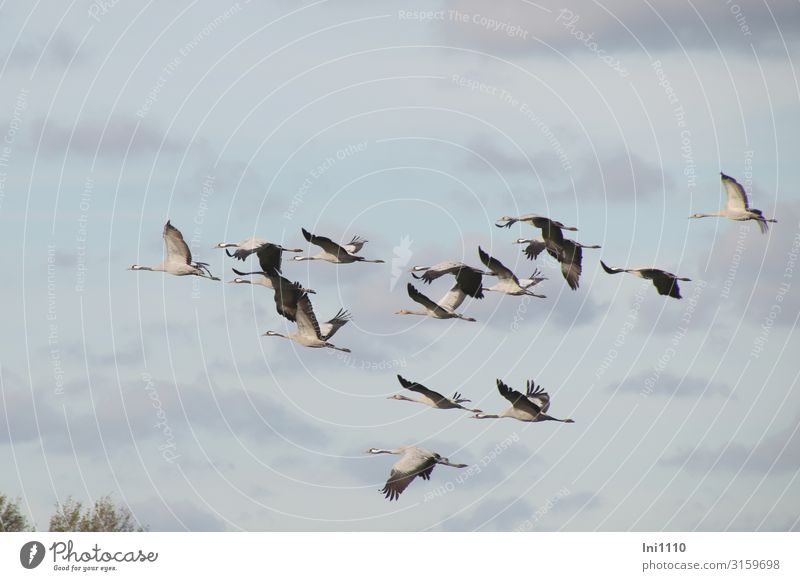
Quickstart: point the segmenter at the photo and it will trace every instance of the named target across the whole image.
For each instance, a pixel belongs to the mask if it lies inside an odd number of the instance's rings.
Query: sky
[[[577,1],[306,2],[63,2],[0,3],[0,242],[5,246],[0,380],[0,493],[18,499],[30,521],[41,531],[56,505],[69,497],[86,502],[108,494],[152,530],[651,531],[800,530],[798,339],[800,268],[800,83],[794,66],[800,44],[800,7],[797,2]],[[346,242],[356,234],[369,240],[361,253],[385,264],[284,263],[285,276],[317,291],[312,300],[320,321],[344,307],[354,315],[333,341],[352,353],[311,349],[261,333],[293,330],[275,311],[270,291],[261,287],[126,270],[132,264],[156,265],[163,259],[161,232],[167,218],[182,231],[194,254],[226,282],[241,265],[213,246],[254,236],[310,252],[300,228]],[[478,245],[523,277],[539,268],[548,279],[536,288],[546,299],[488,294],[461,309],[477,323],[395,315],[412,304],[406,293],[410,267],[454,259],[479,267]],[[575,424],[470,419],[467,413],[386,399],[401,390],[397,374],[449,395],[457,390],[488,414],[508,407],[494,386],[498,378],[519,390],[532,378],[552,395],[550,413]],[[539,235],[527,224],[498,230],[497,218],[534,212],[577,227],[576,240],[603,248],[585,251],[579,290],[571,291],[548,255],[530,263],[513,240]],[[390,503],[379,493],[395,457],[366,455],[365,450],[410,444],[426,447],[470,468],[439,467]],[[724,202],[720,171],[743,183],[753,206],[779,221],[764,236],[754,224],[687,216],[716,211]],[[682,301],[660,296],[647,280],[604,274],[598,260],[614,266],[656,266],[692,280],[681,284]],[[450,288],[448,279],[417,287],[436,300]]]

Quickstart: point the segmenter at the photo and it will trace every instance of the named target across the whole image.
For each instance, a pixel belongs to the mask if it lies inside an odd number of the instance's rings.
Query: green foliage
[[[19,499],[13,500],[8,499],[5,495],[0,494],[0,532],[23,532],[32,530],[26,518],[22,512],[19,505]]]
[[[109,496],[103,496],[95,501],[94,506],[84,508],[82,503],[69,497],[57,509],[55,513],[50,519],[49,528],[50,532],[141,532],[145,529],[137,525],[131,512],[125,506],[115,506]]]

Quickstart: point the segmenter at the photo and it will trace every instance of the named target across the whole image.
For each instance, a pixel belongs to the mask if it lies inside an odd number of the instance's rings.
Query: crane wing
[[[351,254],[355,254],[359,252],[368,241],[369,240],[363,239],[356,235],[351,240],[348,244],[344,245],[343,247],[347,252]]]
[[[515,274],[498,260],[488,255],[479,245],[479,256],[483,264],[495,275],[500,278],[512,279],[516,280]]]
[[[320,326],[313,311],[312,305],[307,293],[303,293],[299,298],[297,302],[296,317],[296,322],[299,332],[304,335],[315,336],[321,340]]]
[[[167,261],[172,261],[181,262],[190,265],[192,264],[192,256],[190,250],[183,237],[181,232],[173,226],[169,220],[165,224],[163,231],[163,237],[165,242],[167,253]]]
[[[620,273],[625,271],[624,269],[616,267],[610,267],[607,265],[601,260],[600,263],[605,272],[609,274],[615,274]]]
[[[534,260],[538,257],[541,252],[545,250],[546,244],[543,240],[531,239],[527,247],[523,248],[523,251],[529,260]]]
[[[579,279],[582,272],[582,252],[581,247],[570,240],[562,239],[561,243],[552,245],[552,250],[548,246],[548,250],[560,263],[563,276],[572,290],[576,290],[579,286]]]
[[[402,492],[407,488],[414,479],[418,475],[425,479],[429,479],[436,462],[431,458],[421,456],[417,454],[405,454],[398,462],[394,464],[390,472],[390,476],[385,486],[381,491],[388,500],[397,500]]]
[[[466,295],[456,283],[436,304],[440,307],[450,311],[454,311],[462,304],[466,297]]]
[[[263,273],[271,283],[274,290],[274,299],[276,310],[280,315],[292,322],[296,322],[299,299],[305,294],[299,282],[292,282],[278,275],[269,275]]]
[[[652,282],[657,289],[660,295],[664,295],[672,297],[672,298],[681,299],[678,283],[674,276],[667,273],[660,273],[652,277]]]
[[[435,401],[446,399],[440,394],[418,383],[409,381],[398,374],[397,377],[402,387],[411,391],[418,393]]]
[[[343,254],[349,254],[345,248],[334,242],[330,238],[314,235],[303,229],[301,229],[304,237],[310,243],[320,247],[327,252],[336,256],[339,256]]]
[[[542,389],[541,386],[536,386],[534,380],[528,380],[526,386],[526,396],[528,400],[539,408],[545,414],[549,408],[550,402],[550,395]]]
[[[725,189],[727,197],[727,208],[731,210],[745,210],[749,208],[748,198],[744,189],[735,179],[722,173],[721,174],[721,180]]]
[[[412,276],[417,279],[429,284],[433,281],[446,274],[457,274],[458,271],[466,266],[464,263],[455,261],[444,261],[427,268],[422,275],[418,275],[412,272]]]
[[[320,326],[321,338],[327,340],[333,336],[337,331],[349,321],[351,320],[351,315],[346,309],[340,309],[334,317]]]
[[[499,393],[513,405],[514,405],[520,400],[526,399],[523,394],[513,389],[506,384],[502,380],[498,379],[496,380],[497,386]]]
[[[228,256],[244,261],[248,256],[257,251],[259,247],[268,241],[255,237],[251,237],[238,243],[236,252],[231,253],[226,249]]]
[[[407,291],[410,298],[415,302],[423,306],[428,310],[435,311],[442,308],[442,307],[417,290],[410,282],[407,286]]]
[[[497,383],[498,390],[501,395],[511,403],[513,407],[517,407],[535,415],[539,413],[541,409],[537,404],[518,391],[511,388],[499,379],[498,378]]]
[[[464,266],[455,273],[456,282],[456,286],[469,296],[480,299],[484,298],[482,287],[482,278],[483,274],[478,270],[468,266]]]
[[[535,225],[542,229],[542,236],[545,242],[551,242],[559,245],[564,239],[562,229],[565,226],[561,223],[543,217],[536,220]]]
[[[278,273],[281,271],[282,255],[282,250],[279,246],[266,242],[258,246],[255,250],[248,251],[248,253],[256,252],[262,271],[269,273]]]

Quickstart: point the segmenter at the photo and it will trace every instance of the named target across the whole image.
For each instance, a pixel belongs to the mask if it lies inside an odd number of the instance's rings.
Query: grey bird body
[[[762,233],[767,233],[769,228],[768,223],[777,223],[777,220],[765,218],[762,211],[749,206],[749,201],[745,189],[733,178],[721,173],[721,181],[724,187],[726,194],[726,206],[719,211],[714,213],[699,213],[689,216],[689,218],[722,217],[738,221],[747,221],[751,220],[756,221]]]
[[[550,405],[550,397],[548,393],[542,390],[540,386],[536,386],[533,380],[527,381],[525,394],[512,389],[501,380],[497,379],[497,388],[499,393],[513,405],[499,414],[487,414],[479,413],[471,417],[478,419],[489,419],[510,418],[527,422],[556,421],[566,423],[574,423],[572,419],[558,419],[546,414]]]
[[[381,491],[387,500],[397,500],[402,493],[418,475],[425,480],[429,480],[434,467],[439,464],[457,468],[464,468],[468,465],[451,463],[448,458],[443,458],[437,453],[415,446],[403,446],[393,449],[386,449],[370,448],[366,453],[375,454],[397,454],[401,456],[391,469],[389,478]]]
[[[167,220],[163,230],[163,238],[165,243],[166,255],[164,259],[159,265],[151,267],[134,264],[128,270],[164,272],[178,276],[197,276],[217,281],[221,280],[211,274],[206,263],[193,261],[191,252],[180,231]]]

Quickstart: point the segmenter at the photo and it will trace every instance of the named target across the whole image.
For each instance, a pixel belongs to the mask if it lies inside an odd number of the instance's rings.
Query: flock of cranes
[[[261,270],[248,272],[232,269],[237,276],[229,283],[261,285],[274,291],[275,308],[278,314],[295,324],[296,331],[285,335],[275,331],[266,331],[262,336],[281,337],[311,348],[327,348],[350,353],[348,348],[336,346],[329,341],[352,317],[347,310],[341,309],[327,322],[319,324],[309,296],[317,292],[282,276],[283,252],[302,253],[303,249],[291,249],[253,236],[237,243],[218,243],[215,248],[224,249],[229,257],[243,261],[255,253]],[[409,282],[406,287],[409,298],[423,308],[418,310],[400,309],[396,314],[425,316],[438,319],[476,320],[457,311],[467,296],[483,300],[485,291],[517,296],[546,297],[529,290],[545,280],[537,268],[529,278],[519,278],[501,262],[487,253],[479,245],[477,253],[484,269],[471,266],[459,261],[446,261],[430,266],[413,266],[411,276],[427,285],[448,274],[456,281],[448,292],[437,301],[430,299]],[[457,409],[471,412],[474,419],[492,419],[509,418],[526,422],[553,421],[573,424],[573,419],[559,419],[549,415],[550,395],[529,379],[524,393],[513,389],[500,379],[496,381],[498,393],[512,405],[496,415],[462,405],[471,401],[457,392],[450,398],[399,375],[397,379],[403,389],[416,394],[417,399],[400,394],[391,395],[388,399],[420,403],[436,409]],[[527,246],[522,250],[529,260],[535,260],[544,251],[559,262],[564,279],[572,290],[578,289],[582,266],[582,249],[600,249],[599,245],[586,245],[565,237],[563,231],[576,232],[576,228],[537,214],[527,214],[519,217],[505,216],[498,220],[497,228],[509,228],[519,221],[541,230],[541,237],[514,241]],[[388,500],[396,500],[416,477],[429,480],[434,467],[439,464],[464,469],[465,464],[452,463],[440,454],[415,446],[402,446],[394,449],[370,448],[366,453],[399,455],[382,492]],[[195,261],[180,231],[167,220],[163,233],[167,255],[160,265],[150,267],[134,264],[129,270],[164,272],[179,276],[196,276],[220,281],[209,272],[208,263]],[[321,260],[336,264],[346,264],[359,262],[384,263],[378,259],[367,259],[359,255],[367,241],[355,235],[349,243],[341,245],[326,237],[313,234],[302,228],[302,234],[306,241],[322,249],[314,256],[293,256],[292,261]],[[740,221],[755,220],[764,234],[768,231],[768,224],[777,220],[764,217],[761,211],[750,207],[743,187],[731,177],[721,173],[721,179],[727,195],[727,206],[715,214],[693,214],[690,218],[714,216]],[[653,267],[622,268],[610,267],[600,260],[601,267],[609,274],[627,272],[652,281],[659,294],[677,299],[681,298],[678,282],[691,280]],[[494,277],[495,284],[484,287],[484,277]]]

